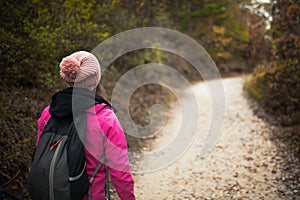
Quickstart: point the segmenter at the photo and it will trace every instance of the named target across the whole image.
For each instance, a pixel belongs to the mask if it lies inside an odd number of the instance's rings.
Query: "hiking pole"
[[[106,195],[106,199],[109,200],[110,200],[110,196],[109,181],[109,177],[108,168],[106,164],[105,168],[106,166],[106,188],[105,186],[106,192],[105,191]]]
[[[13,200],[20,200],[18,198],[11,194],[3,190],[5,189],[1,188],[0,189],[0,194],[2,194],[8,197]]]

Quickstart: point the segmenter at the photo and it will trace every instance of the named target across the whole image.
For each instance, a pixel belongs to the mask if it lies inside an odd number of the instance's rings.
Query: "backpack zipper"
[[[55,164],[58,154],[59,151],[62,143],[61,144],[62,137],[60,140],[59,138],[59,143],[56,142],[58,146],[57,147],[53,156],[52,160],[51,160],[49,176],[49,192],[50,200],[54,200],[54,189],[53,185],[54,179],[53,181],[54,177],[54,174]]]
[[[69,181],[76,181],[82,176],[85,171],[86,167],[86,163],[85,161],[84,166],[80,174],[74,177],[69,177]]]
[[[61,142],[62,138],[61,138],[56,141],[54,143],[50,148],[51,151]]]

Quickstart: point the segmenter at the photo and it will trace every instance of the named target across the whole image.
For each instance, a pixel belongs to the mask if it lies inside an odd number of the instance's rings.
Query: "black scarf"
[[[50,109],[49,111],[51,115],[51,116],[58,117],[62,118],[71,117],[74,115],[77,115],[83,112],[87,109],[98,103],[105,103],[110,106],[110,104],[98,95],[95,95],[95,93],[83,88],[76,88],[70,87],[65,89],[58,92],[52,96],[52,101],[50,105]]]

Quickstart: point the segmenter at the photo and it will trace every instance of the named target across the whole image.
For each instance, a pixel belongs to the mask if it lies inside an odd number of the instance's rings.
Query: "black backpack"
[[[81,200],[89,191],[89,187],[103,162],[104,158],[102,158],[95,170],[91,179],[89,181],[85,168],[84,145],[80,138],[84,138],[83,135],[77,135],[85,132],[86,126],[86,118],[85,113],[73,119],[72,117],[67,118],[51,117],[43,131],[35,152],[29,174],[28,182],[30,198],[34,200],[36,199],[51,200],[57,199],[68,200],[68,199],[75,200]]]

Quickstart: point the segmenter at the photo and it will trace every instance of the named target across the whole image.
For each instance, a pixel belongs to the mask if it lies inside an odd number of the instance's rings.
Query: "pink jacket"
[[[130,165],[127,153],[127,144],[126,139],[120,124],[112,109],[105,107],[107,104],[98,104],[87,110],[87,128],[85,140],[85,149],[86,167],[87,173],[90,179],[101,157],[105,154],[111,179],[116,190],[119,196],[122,200],[135,200],[134,191],[134,182],[130,170]],[[105,200],[105,190],[104,192],[106,177],[105,165],[102,165],[94,180],[91,185],[92,200]],[[51,116],[49,112],[49,105],[43,111],[38,121],[38,129],[36,145],[39,143],[39,139],[46,124]],[[87,194],[83,199],[88,199]]]

